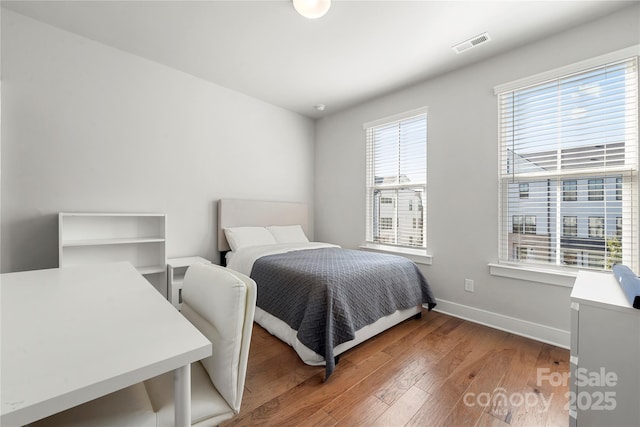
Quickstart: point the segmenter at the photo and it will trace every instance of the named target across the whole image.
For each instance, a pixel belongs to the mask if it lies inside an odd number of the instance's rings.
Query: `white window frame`
[[[569,287],[572,286],[578,270],[574,267],[561,267],[555,266],[541,267],[510,263],[504,260],[505,251],[502,234],[508,227],[509,216],[503,212],[504,206],[503,200],[506,196],[500,190],[499,195],[499,211],[498,226],[501,233],[498,240],[498,262],[489,264],[490,274],[498,276]],[[496,96],[501,93],[532,85],[536,85],[548,80],[561,78],[568,75],[629,58],[635,56],[640,58],[640,44],[566,66],[494,87],[494,92]],[[632,236],[633,244],[632,252],[638,257],[638,210],[637,199],[633,208],[632,225],[625,224],[624,233]],[[630,179],[623,179],[622,187],[634,186],[637,195],[638,181],[638,174],[634,172]],[[628,260],[636,269],[638,264],[637,259]],[[499,156],[502,148],[498,143]]]
[[[390,252],[403,255],[418,263],[430,265],[432,262],[432,258],[427,252],[427,205],[426,201],[427,197],[427,183],[422,184],[424,199],[422,219],[424,225],[423,232],[423,237],[424,247],[412,247],[383,243],[374,242],[372,238],[372,218],[369,218],[369,210],[367,207],[372,201],[371,192],[373,188],[382,189],[377,187],[372,181],[372,175],[371,166],[367,158],[366,173],[366,198],[365,212],[366,230],[365,241],[361,248],[368,250]],[[417,116],[427,115],[428,111],[428,107],[423,107],[362,124],[365,135],[365,139],[368,153],[369,147],[369,141],[368,134],[369,130],[378,127],[413,118]],[[383,189],[390,189],[403,187],[405,185],[399,184]],[[416,184],[412,183],[411,187],[416,187]],[[394,205],[398,206],[398,200]]]

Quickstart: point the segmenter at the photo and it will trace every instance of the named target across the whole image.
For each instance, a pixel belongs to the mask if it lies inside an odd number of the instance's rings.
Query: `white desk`
[[[128,263],[105,264],[4,274],[0,275],[1,321],[1,405],[0,424],[5,426],[26,424],[172,370],[176,371],[176,425],[190,425],[190,363],[211,355],[211,343],[192,325]]]

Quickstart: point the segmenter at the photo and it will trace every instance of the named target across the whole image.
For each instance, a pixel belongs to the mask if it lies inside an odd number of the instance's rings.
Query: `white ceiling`
[[[4,7],[97,41],[160,63],[313,118],[334,112],[388,92],[489,57],[629,6],[638,1],[398,1],[362,1],[334,0],[330,11],[321,19],[309,20],[295,13],[290,0],[226,1],[147,1],[1,1]],[[491,37],[491,41],[459,55],[452,50],[453,45],[487,31]],[[324,112],[315,111],[313,106],[320,103],[328,106]]]

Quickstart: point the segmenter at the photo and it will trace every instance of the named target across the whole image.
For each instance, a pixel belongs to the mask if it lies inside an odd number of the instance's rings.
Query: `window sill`
[[[491,275],[510,278],[530,281],[565,287],[573,287],[574,282],[577,275],[577,271],[563,271],[531,267],[524,267],[511,265],[490,263],[489,266]]]
[[[417,249],[401,248],[397,247],[373,244],[364,244],[360,246],[360,249],[371,251],[376,251],[388,253],[403,256],[419,264],[432,265],[432,255],[428,254],[425,249]]]

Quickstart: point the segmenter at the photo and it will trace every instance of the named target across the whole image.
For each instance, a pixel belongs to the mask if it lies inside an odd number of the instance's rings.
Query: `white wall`
[[[428,105],[428,172],[427,227],[428,250],[433,256],[433,266],[421,266],[432,286],[443,310],[547,341],[568,346],[570,288],[491,276],[487,265],[498,260],[498,165],[497,100],[493,93],[494,86],[640,43],[639,8],[637,4],[626,10],[486,61],[436,78],[320,120],[316,130],[316,149],[315,230],[317,239],[337,243],[347,247],[356,247],[363,242],[365,234],[365,137],[362,127],[363,123]],[[475,293],[464,292],[464,278],[475,280]]]
[[[224,197],[313,202],[313,164],[314,124],[312,120],[175,70],[35,21],[7,10],[2,10],[2,57],[1,272],[57,267],[57,211],[162,212],[168,215],[167,256],[198,255],[216,259],[215,200]]]

